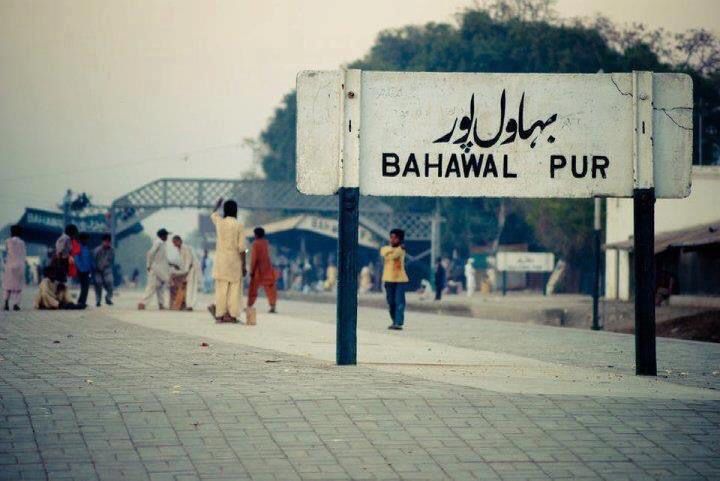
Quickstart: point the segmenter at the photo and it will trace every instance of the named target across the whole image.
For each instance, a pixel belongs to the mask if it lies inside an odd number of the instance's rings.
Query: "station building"
[[[692,177],[692,190],[690,196],[684,199],[657,199],[655,207],[655,259],[658,284],[670,286],[674,296],[720,297],[720,166],[693,166]],[[605,288],[605,299],[630,300],[633,296],[634,289],[633,246],[633,199],[606,199]]]

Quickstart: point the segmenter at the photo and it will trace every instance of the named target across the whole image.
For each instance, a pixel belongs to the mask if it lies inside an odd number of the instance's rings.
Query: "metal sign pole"
[[[337,305],[336,356],[337,365],[354,365],[357,361],[357,308],[358,304],[357,295],[358,290],[357,269],[358,236],[359,220],[359,188],[341,188],[339,192],[338,272]]]
[[[636,374],[655,376],[657,372],[656,350],[655,313],[655,297],[654,292],[655,284],[654,245],[654,204],[655,200],[654,189],[636,189],[633,196],[634,208],[634,246],[635,292],[635,337],[636,359]]]
[[[338,271],[336,347],[336,361],[338,365],[355,365],[357,361],[357,339],[358,273],[359,201],[360,114],[361,75],[359,70],[345,70],[344,75],[342,111],[342,161],[340,170],[338,244]]]
[[[633,193],[634,211],[634,261],[635,283],[635,328],[636,374],[655,376],[657,372],[655,329],[655,301],[654,228],[654,205],[655,201],[653,143],[653,85],[652,72],[633,72],[632,80],[633,90],[633,105],[635,124],[633,157],[634,163],[634,189]]]

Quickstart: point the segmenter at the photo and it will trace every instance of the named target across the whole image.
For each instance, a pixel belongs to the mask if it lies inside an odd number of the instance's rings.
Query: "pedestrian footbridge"
[[[103,208],[95,207],[81,215],[66,215],[62,213],[28,208],[19,222],[27,229],[37,234],[32,236],[40,243],[51,243],[67,223],[76,223],[81,230],[92,234],[111,233],[115,241],[141,230],[140,222],[161,209],[174,208],[208,209],[213,207],[219,197],[236,199],[239,209],[274,211],[280,211],[292,215],[304,213],[326,215],[337,213],[339,204],[336,196],[307,196],[298,192],[293,182],[258,180],[240,180],[185,178],[162,178],[144,185],[114,200],[111,205]],[[434,216],[423,213],[397,212],[377,197],[362,197],[360,205],[360,222],[362,226],[384,238],[391,227],[398,226],[406,229],[406,238],[410,241],[431,241],[432,233],[438,231],[439,220]]]

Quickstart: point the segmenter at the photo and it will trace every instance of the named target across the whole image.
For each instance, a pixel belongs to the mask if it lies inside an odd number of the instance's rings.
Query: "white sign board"
[[[303,216],[302,221],[298,223],[296,228],[313,232],[337,238],[339,228],[337,219],[323,218],[315,216]],[[370,248],[376,249],[380,247],[379,243],[375,239],[375,237],[370,230],[361,225],[358,232],[358,241],[359,245]]]
[[[636,72],[615,74],[517,74],[364,72],[352,70],[300,72],[297,79],[297,181],[301,193],[331,195],[341,187],[359,187],[362,194],[397,196],[538,197],[631,197],[634,188],[654,187],[658,198],[677,198],[689,196],[693,122],[692,81],[686,74]]]
[[[496,267],[498,271],[519,272],[551,272],[554,268],[554,253],[510,252],[496,252]]]
[[[337,239],[339,228],[338,220],[337,219],[308,215],[299,215],[264,224],[264,228],[267,235],[272,235],[295,230],[313,232],[325,236]],[[360,224],[358,234],[358,245],[373,249],[378,249],[380,245],[376,236],[368,229]],[[246,232],[246,237],[250,238],[253,234],[251,230]],[[212,233],[214,237],[214,231]]]

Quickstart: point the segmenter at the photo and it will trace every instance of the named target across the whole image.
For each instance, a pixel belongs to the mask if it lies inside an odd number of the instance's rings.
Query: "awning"
[[[336,239],[338,235],[338,221],[335,219],[309,215],[299,215],[272,222],[264,225],[265,233],[270,235],[293,230],[301,230],[310,232]],[[359,228],[359,245],[365,247],[375,249],[379,248],[379,243],[376,236],[368,229],[361,225]],[[252,229],[248,229],[246,233],[248,237],[252,236]]]
[[[42,244],[53,247],[57,238],[62,234],[65,224],[65,219],[62,212],[53,211],[31,208],[27,208],[18,223],[23,229],[23,238],[26,242]],[[98,244],[102,235],[109,232],[108,218],[101,213],[86,215],[71,215],[69,221],[77,226],[80,232],[87,232],[91,238],[91,245]],[[139,221],[125,226],[117,232],[117,239],[121,240],[128,236],[141,232],[143,228]]]
[[[654,253],[658,254],[670,248],[695,247],[720,243],[720,220],[715,222],[678,230],[658,233],[655,234],[655,242]],[[634,247],[634,240],[632,236],[628,240],[607,244],[605,245],[605,249],[611,249],[632,251]]]

